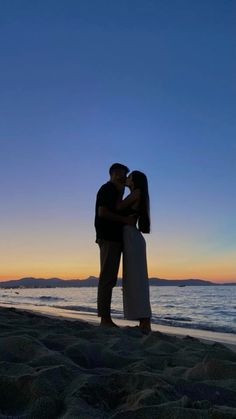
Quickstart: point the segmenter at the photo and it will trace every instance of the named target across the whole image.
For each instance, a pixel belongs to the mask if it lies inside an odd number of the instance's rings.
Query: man
[[[118,327],[112,320],[110,312],[111,308],[112,288],[116,285],[119,268],[122,249],[122,230],[124,224],[134,225],[134,221],[132,217],[125,217],[118,214],[116,210],[117,202],[120,196],[123,196],[126,178],[129,168],[119,163],[115,163],[109,168],[110,180],[100,188],[97,194],[95,219],[96,239],[100,249],[100,274],[99,279],[97,300],[98,310],[98,316],[101,317],[101,326]]]

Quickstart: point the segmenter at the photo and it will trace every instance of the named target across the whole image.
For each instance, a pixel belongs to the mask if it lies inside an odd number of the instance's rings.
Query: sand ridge
[[[25,419],[33,418],[88,419],[93,418],[134,419],[145,418],[150,419],[154,418],[228,419],[236,418],[236,353],[218,343],[210,345],[189,336],[181,338],[158,332],[154,332],[147,336],[143,335],[137,327],[127,327],[116,329],[103,328],[83,321],[72,321],[56,319],[24,311],[7,308],[0,308],[0,419],[9,417]]]

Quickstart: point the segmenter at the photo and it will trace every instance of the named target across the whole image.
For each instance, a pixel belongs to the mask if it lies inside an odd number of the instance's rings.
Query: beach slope
[[[102,418],[125,419],[153,418],[230,419],[236,418],[236,353],[219,343],[210,344],[189,336],[183,337],[172,336],[156,331],[147,336],[143,335],[137,327],[125,327],[117,329],[102,328],[84,321],[73,321],[56,319],[20,310],[8,308],[0,308],[0,418],[12,417],[25,418],[98,419]]]

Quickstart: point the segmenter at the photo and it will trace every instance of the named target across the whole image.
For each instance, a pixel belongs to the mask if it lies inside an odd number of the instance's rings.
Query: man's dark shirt
[[[122,242],[122,232],[123,224],[121,223],[106,219],[98,216],[98,207],[104,207],[111,211],[111,212],[116,213],[116,207],[117,201],[119,197],[119,192],[113,183],[109,181],[100,188],[97,194],[96,205],[95,222],[96,236],[96,240],[101,239],[111,241],[115,241]]]

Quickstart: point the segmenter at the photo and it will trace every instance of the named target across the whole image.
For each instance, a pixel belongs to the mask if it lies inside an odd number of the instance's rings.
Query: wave
[[[39,296],[41,297],[36,297],[38,298],[42,301],[68,301],[64,298],[60,297],[44,296]],[[34,296],[33,298],[35,298]]]
[[[236,328],[231,326],[220,326],[207,323],[199,322],[187,321],[180,320],[180,319],[176,320],[165,318],[161,319],[157,317],[154,315],[152,319],[152,322],[156,324],[164,325],[168,326],[186,328],[190,329],[194,329],[210,331],[221,333],[229,333],[236,334]]]
[[[38,300],[47,302],[54,301],[67,301],[67,299],[62,297],[44,296],[24,296],[20,295],[19,297],[15,295],[11,294],[12,295],[6,294],[2,294],[0,297],[1,298],[9,298],[9,300],[10,302],[10,299],[21,300],[18,302],[24,302],[25,300],[34,301],[38,301]]]
[[[189,317],[184,317],[170,316],[166,316],[162,319],[166,320],[181,321],[192,322],[192,319],[188,318]]]

